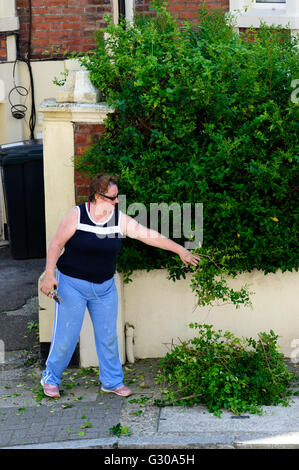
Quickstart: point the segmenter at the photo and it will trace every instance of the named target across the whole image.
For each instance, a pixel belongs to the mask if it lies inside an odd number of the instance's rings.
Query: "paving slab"
[[[230,446],[234,448],[299,448],[299,400],[298,396],[294,396],[289,406],[277,405],[279,406],[266,406],[262,407],[263,412],[261,415],[253,414],[245,414],[238,416],[224,410],[219,418],[208,412],[204,406],[197,406],[188,409],[179,407],[163,408],[159,418],[158,433],[171,434],[178,436],[184,437],[185,442],[191,440],[199,446],[213,446],[217,447]]]
[[[44,396],[40,383],[41,369],[33,367],[3,370],[0,376],[0,447],[28,446],[50,443],[69,442],[74,440],[106,438],[110,436],[110,428],[120,422],[120,415],[123,399],[114,395],[100,392],[98,377],[98,371],[94,369],[72,369],[65,372],[60,386],[61,398],[56,400]]]
[[[296,395],[291,406],[263,406],[263,415],[251,414],[244,414],[240,416],[235,415],[227,411],[223,411],[221,417],[219,418],[208,412],[204,407],[198,406],[188,409],[176,408],[162,408],[159,421],[158,432],[163,432],[190,433],[191,429],[193,433],[205,433],[207,429],[211,432],[227,432],[232,433],[239,432],[268,433],[272,434],[277,433],[299,432],[299,399]]]

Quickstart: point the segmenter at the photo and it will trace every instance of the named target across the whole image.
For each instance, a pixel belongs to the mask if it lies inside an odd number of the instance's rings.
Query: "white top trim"
[[[106,235],[116,233],[120,233],[120,230],[118,226],[109,227],[105,227],[97,226],[96,227],[85,224],[80,223],[78,227],[78,230],[82,230],[82,231],[94,233],[98,235]]]
[[[121,223],[122,213],[119,209],[119,211],[118,226],[120,234],[123,236],[125,236],[121,229]]]
[[[80,213],[81,215],[80,207],[78,206],[76,206],[78,210],[78,218],[77,229],[80,223]]]

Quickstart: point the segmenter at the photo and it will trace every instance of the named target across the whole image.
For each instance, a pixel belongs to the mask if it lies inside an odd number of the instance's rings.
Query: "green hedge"
[[[259,30],[237,35],[233,22],[224,12],[207,12],[203,7],[199,11],[199,26],[186,21],[182,29],[167,11],[165,2],[153,2],[152,15],[136,17],[134,26],[126,25],[115,26],[110,18],[106,29],[96,33],[97,48],[79,59],[90,72],[91,80],[116,111],[106,119],[107,133],[103,139],[94,143],[91,149],[76,161],[77,169],[92,175],[104,170],[120,176],[120,193],[127,195],[127,204],[140,201],[149,208],[149,204],[155,202],[203,203],[204,228],[203,245],[197,251],[202,254],[202,261],[192,275],[192,287],[198,295],[199,306],[209,304],[218,299],[239,304],[249,304],[249,292],[245,285],[239,292],[229,289],[223,276],[259,269],[265,273],[298,269],[297,244],[298,203],[299,107],[292,99],[292,80],[299,79],[298,41],[285,31],[263,25]],[[181,266],[180,260],[169,253],[126,239],[119,260],[118,269],[128,274],[136,269],[167,268],[173,280],[185,275],[186,268]],[[109,34],[104,41],[104,31]]]

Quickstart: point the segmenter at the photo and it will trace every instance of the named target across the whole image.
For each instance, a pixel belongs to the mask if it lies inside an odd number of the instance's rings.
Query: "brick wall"
[[[7,59],[7,53],[6,42],[6,38],[5,34],[1,33],[0,34],[0,61],[6,61]]]
[[[205,3],[209,9],[219,9],[221,8],[227,10],[229,9],[229,0],[184,0],[186,1],[178,0],[169,0],[169,4],[168,9],[172,14],[172,15],[180,20],[196,20],[199,6]],[[150,0],[135,0],[135,11],[141,13],[145,13],[149,11]]]
[[[55,57],[59,58],[63,57],[63,51],[80,51],[84,52],[94,46],[94,30],[105,26],[104,15],[108,13],[112,15],[112,0],[32,0],[32,34],[31,59],[37,59]],[[23,58],[26,54],[28,42],[29,22],[29,0],[16,0],[17,11],[20,21],[20,51]],[[49,51],[50,55],[44,52]],[[60,47],[61,50],[57,52]]]
[[[203,4],[204,0],[196,0],[198,1],[192,0],[186,1],[170,0],[169,4],[168,9],[172,14],[174,16],[180,21],[188,20],[189,21],[196,21],[197,17],[198,7]],[[229,7],[229,0],[206,0],[205,3],[208,9],[221,9],[219,8],[228,9]]]
[[[105,131],[105,127],[104,124],[87,124],[75,123],[74,126],[74,133],[75,155],[78,156],[82,154],[90,147],[92,143],[95,138],[103,135]],[[87,200],[88,189],[90,182],[90,178],[84,175],[80,172],[75,172],[75,192],[76,204],[80,203]]]
[[[134,7],[136,12],[139,13],[144,13],[149,11],[149,4],[150,0],[135,0],[135,3]]]
[[[32,38],[31,59],[64,58],[63,51],[69,51],[85,52],[94,46],[94,31],[105,26],[104,14],[113,15],[113,0],[31,0],[32,6]],[[16,0],[17,11],[20,21],[20,30],[19,45],[21,56],[26,57],[29,29],[29,0]],[[169,0],[169,11],[179,19],[195,19],[198,7],[204,0]],[[228,9],[230,0],[205,0],[205,2],[209,8],[221,8]],[[150,0],[135,0],[135,11],[140,13],[149,11]]]

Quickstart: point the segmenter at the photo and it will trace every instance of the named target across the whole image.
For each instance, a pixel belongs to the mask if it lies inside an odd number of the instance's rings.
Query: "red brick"
[[[105,125],[103,124],[76,124],[75,131],[76,135],[79,134],[86,134],[91,132],[92,131],[93,133],[104,132],[105,130]]]
[[[187,8],[185,9],[189,10],[193,10],[194,12],[194,10],[198,11],[199,7],[199,6],[198,2],[191,2],[193,3],[189,2],[191,3],[188,2],[186,6]]]
[[[175,4],[171,4],[168,6],[168,10],[171,11],[184,11],[186,10],[186,6],[185,3],[173,3]]]
[[[76,171],[75,174],[75,180],[76,186],[80,187],[81,186],[89,186],[91,178],[84,174],[80,172]]]
[[[47,31],[51,29],[51,22],[40,22],[42,21],[38,22],[38,23],[33,25],[33,28],[39,30],[47,30]]]
[[[197,17],[196,14],[196,12],[190,11],[186,11],[184,12],[180,12],[179,17],[179,18],[184,19],[193,19]]]
[[[6,61],[7,59],[7,55],[6,38],[4,37],[0,37],[0,61]]]
[[[81,186],[76,188],[76,195],[79,196],[87,196],[88,194],[88,187],[86,186]]]

